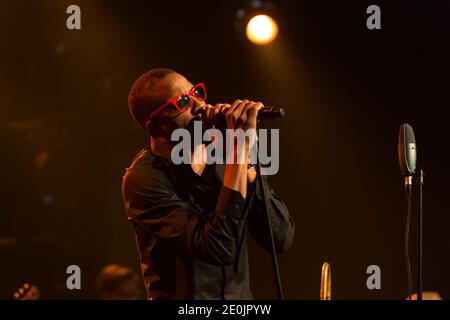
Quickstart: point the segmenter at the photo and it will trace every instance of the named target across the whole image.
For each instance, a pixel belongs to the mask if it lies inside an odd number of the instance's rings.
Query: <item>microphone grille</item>
[[[409,124],[405,123],[404,126],[405,144],[414,143],[414,144],[416,143],[415,138],[414,132],[412,127]]]
[[[398,153],[401,170],[404,175],[410,175],[415,173],[416,165],[416,144],[414,132],[412,127],[409,124],[405,123],[401,125],[398,140]]]

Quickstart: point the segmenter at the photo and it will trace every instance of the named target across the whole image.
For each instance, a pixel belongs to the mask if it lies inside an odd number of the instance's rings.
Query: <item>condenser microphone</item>
[[[403,175],[405,179],[405,187],[408,194],[411,192],[412,184],[412,177],[415,173],[416,167],[416,143],[414,134],[413,129],[409,124],[405,123],[400,126],[398,141],[398,152],[400,168]]]

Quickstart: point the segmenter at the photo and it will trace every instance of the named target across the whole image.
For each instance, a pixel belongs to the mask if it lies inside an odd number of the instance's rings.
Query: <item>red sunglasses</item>
[[[154,117],[164,109],[171,105],[173,106],[181,113],[185,112],[191,109],[193,105],[193,97],[200,101],[205,101],[207,95],[205,87],[203,83],[199,83],[192,88],[188,93],[181,94],[172,99],[160,107],[150,114],[146,123],[146,127],[148,127]]]

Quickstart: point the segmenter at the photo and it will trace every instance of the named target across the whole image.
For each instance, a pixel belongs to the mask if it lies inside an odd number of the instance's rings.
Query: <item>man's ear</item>
[[[159,138],[163,137],[167,139],[167,137],[166,130],[165,130],[163,122],[162,121],[161,122],[159,117],[158,117],[145,125],[148,133],[153,137],[155,138]],[[170,138],[169,136],[169,140],[170,142]]]
[[[147,126],[147,131],[152,137],[159,138],[163,136],[163,132],[162,132],[161,128],[158,127],[153,124],[154,125],[151,125]]]

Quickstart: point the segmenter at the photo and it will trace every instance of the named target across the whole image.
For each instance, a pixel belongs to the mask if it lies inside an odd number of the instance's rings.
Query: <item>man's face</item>
[[[157,116],[161,118],[162,129],[170,136],[173,130],[180,128],[187,128],[191,126],[194,120],[201,120],[201,115],[198,111],[205,106],[205,102],[199,101],[195,97],[191,97],[193,101],[193,105],[192,109],[185,112],[180,113],[174,106],[170,105],[166,108]],[[177,73],[171,73],[163,78],[156,84],[154,89],[159,96],[163,97],[164,101],[169,101],[179,95],[187,93],[194,85],[181,75]]]

